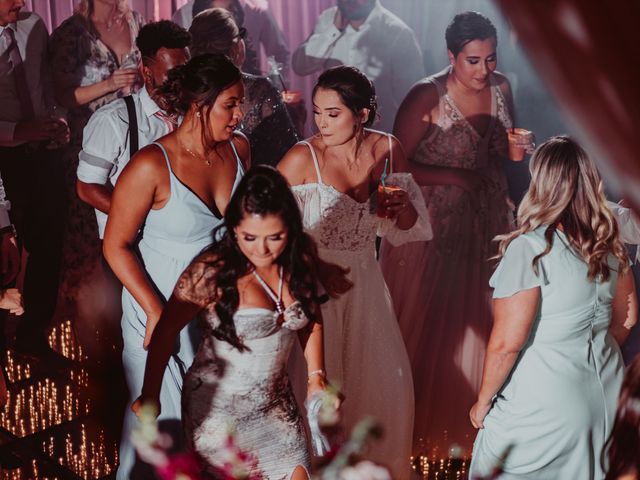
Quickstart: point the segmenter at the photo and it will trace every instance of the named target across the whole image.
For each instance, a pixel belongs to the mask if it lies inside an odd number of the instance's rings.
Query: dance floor
[[[55,327],[49,337],[50,346],[61,356],[45,360],[29,359],[10,350],[6,354],[5,362],[9,379],[8,403],[0,413],[0,480],[62,479],[79,480],[115,479],[114,471],[118,461],[117,442],[126,401],[126,391],[121,368],[114,356],[106,362],[93,362],[78,344],[70,320]],[[411,462],[418,478],[446,480],[465,479],[469,459],[443,458],[434,451],[406,461]]]

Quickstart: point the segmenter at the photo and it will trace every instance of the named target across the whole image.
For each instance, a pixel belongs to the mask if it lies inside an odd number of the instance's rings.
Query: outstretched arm
[[[147,402],[155,404],[160,412],[160,393],[162,381],[167,364],[175,346],[175,341],[181,330],[202,310],[201,306],[181,298],[174,293],[169,299],[163,311],[157,326],[153,333],[149,346],[141,395],[131,408],[136,414],[141,404]]]
[[[139,152],[127,166],[120,177],[113,194],[110,212],[105,232],[103,247],[105,257],[115,274],[141,307],[147,316],[146,323],[146,331],[143,347],[147,347],[154,327],[158,320],[163,306],[163,301],[156,292],[135,250],[137,235],[148,213],[155,204],[157,186],[161,183],[162,175],[166,173],[166,168],[163,164],[164,160],[160,157],[158,162],[154,155],[161,155],[156,147],[147,147]]]

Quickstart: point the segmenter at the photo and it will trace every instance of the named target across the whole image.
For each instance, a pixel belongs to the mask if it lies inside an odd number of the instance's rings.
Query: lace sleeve
[[[204,253],[194,260],[181,275],[176,284],[174,294],[178,299],[195,304],[204,309],[212,305],[216,299],[216,292],[214,280],[215,270],[212,264],[215,259],[211,253]]]
[[[420,189],[410,173],[393,173],[388,176],[386,180],[387,184],[400,187],[407,192],[410,200],[418,215],[416,222],[409,230],[402,230],[396,227],[394,220],[388,219],[381,219],[378,229],[378,236],[384,237],[394,246],[398,246],[406,243],[418,241],[427,241],[433,239],[433,233],[424,199]]]

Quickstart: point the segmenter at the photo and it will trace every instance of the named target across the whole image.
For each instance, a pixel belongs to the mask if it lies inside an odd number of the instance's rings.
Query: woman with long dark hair
[[[292,186],[302,212],[305,227],[318,243],[321,260],[339,265],[347,270],[353,289],[338,299],[332,299],[322,306],[326,335],[325,346],[327,369],[330,380],[338,382],[346,398],[343,409],[345,425],[349,430],[365,415],[373,416],[381,423],[385,436],[371,448],[372,459],[390,466],[394,480],[408,479],[414,406],[410,366],[383,277],[375,256],[376,235],[384,236],[395,244],[431,238],[431,229],[419,189],[409,173],[400,173],[407,167],[400,143],[391,135],[369,129],[375,118],[377,105],[374,86],[368,78],[354,67],[340,66],[325,71],[319,78],[313,93],[314,116],[319,133],[292,148],[277,166]],[[396,187],[392,193],[378,197],[377,193],[383,184]]]
[[[203,339],[193,364],[186,377],[183,391],[184,425],[189,443],[202,460],[208,473],[214,473],[224,462],[223,448],[230,428],[234,428],[238,446],[258,458],[257,470],[250,473],[268,478],[308,479],[309,458],[302,423],[286,372],[287,361],[295,341],[299,338],[304,348],[308,373],[307,396],[325,388],[321,316],[317,301],[316,251],[313,240],[305,233],[296,201],[284,178],[271,167],[257,166],[248,172],[239,184],[226,209],[221,239],[193,262],[182,275],[162,315],[151,342],[140,401],[159,403],[164,408],[160,395],[162,376],[180,331],[196,315],[200,315]]]
[[[167,80],[160,89],[166,112],[184,118],[179,127],[156,142],[140,150],[124,169],[115,188],[104,238],[104,254],[111,267],[124,286],[122,305],[123,363],[132,401],[139,395],[142,385],[146,348],[166,302],[179,276],[190,262],[213,241],[212,230],[220,224],[231,195],[248,167],[250,157],[247,139],[235,130],[243,116],[240,107],[244,94],[240,71],[225,57],[220,55],[201,55],[170,71]],[[162,390],[163,418],[181,418],[180,397],[184,372],[191,365],[197,344],[197,333],[193,327],[182,330],[178,350],[169,363]],[[129,471],[134,461],[134,452],[129,438],[136,419],[130,411],[125,418],[121,445],[118,478],[129,478]]]
[[[481,385],[477,400],[470,412],[471,424],[480,430],[475,441],[470,470],[471,478],[488,475],[501,461],[504,478],[558,479],[570,478],[592,480],[605,478],[599,460],[603,445],[610,433],[623,374],[623,364],[620,348],[637,320],[637,298],[625,248],[620,239],[617,223],[607,204],[599,174],[584,150],[571,137],[552,137],[536,150],[531,160],[531,184],[518,210],[517,227],[513,232],[498,236],[500,262],[492,278],[494,322],[487,348]]]

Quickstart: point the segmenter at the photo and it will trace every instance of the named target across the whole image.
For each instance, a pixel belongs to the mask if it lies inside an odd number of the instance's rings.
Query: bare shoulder
[[[249,141],[245,134],[239,131],[235,131],[232,138],[232,141],[243,164],[246,170],[251,166],[251,150]]]
[[[287,180],[291,186],[307,183],[307,179],[314,177],[310,174],[314,171],[312,155],[308,145],[302,143],[298,143],[289,150],[278,164],[277,168]]]
[[[168,172],[167,163],[162,151],[157,145],[147,145],[136,153],[128,163],[118,181],[118,183],[127,178],[144,178],[146,183],[166,176]]]
[[[507,77],[503,74],[497,71],[493,72],[494,83],[499,87],[503,94],[510,94],[511,90],[510,82]]]
[[[415,83],[403,101],[400,108],[405,110],[409,109],[422,111],[429,110],[436,106],[439,102],[439,93],[436,85],[430,78],[426,78]]]

